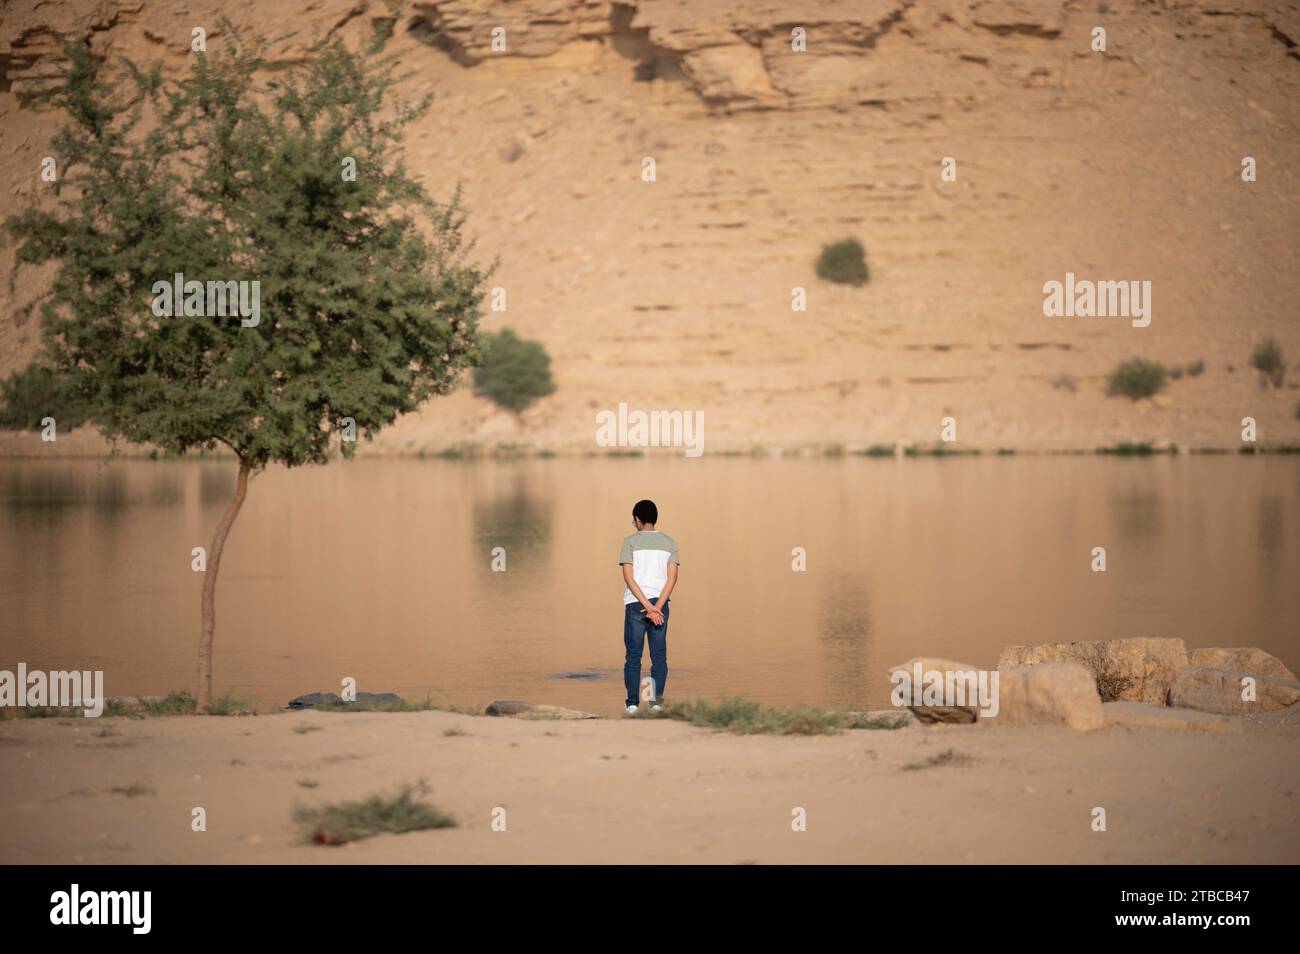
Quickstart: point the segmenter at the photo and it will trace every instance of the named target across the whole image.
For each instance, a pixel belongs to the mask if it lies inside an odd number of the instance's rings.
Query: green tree
[[[469,263],[458,193],[447,205],[436,202],[407,174],[399,155],[403,130],[429,103],[393,102],[391,60],[348,50],[339,40],[319,45],[311,62],[273,74],[263,71],[265,41],[246,42],[225,22],[222,53],[195,54],[191,72],[175,82],[127,63],[128,83],[110,84],[85,49],[70,46],[71,76],[58,101],[70,118],[52,144],[61,170],[53,209],[30,208],[5,221],[5,232],[18,243],[16,266],[58,262],[50,294],[41,302],[44,347],[36,362],[56,374],[61,392],[109,439],[156,445],[172,453],[226,446],[239,461],[235,492],[212,537],[202,591],[197,708],[211,705],[216,583],[224,544],[247,493],[249,478],[270,464],[326,463],[335,439],[372,435],[430,397],[451,391],[462,369],[477,359],[477,323],[486,273]],[[212,286],[194,288],[196,309],[206,305],[206,317],[161,317],[157,285],[178,273],[198,282],[259,282],[260,320],[215,316]],[[341,439],[341,449],[350,457],[356,443]]]
[[[550,372],[550,359],[540,342],[520,338],[511,329],[507,328],[489,339],[484,347],[481,362],[474,370],[475,384],[478,390],[505,409],[518,413],[540,398],[552,393],[555,389]]]

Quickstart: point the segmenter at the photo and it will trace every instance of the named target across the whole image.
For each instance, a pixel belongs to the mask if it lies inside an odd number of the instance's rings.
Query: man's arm
[[[621,566],[624,581],[634,596],[641,604],[647,615],[651,617],[651,621],[657,626],[662,625],[663,619],[662,615],[656,606],[652,605],[642,592],[634,577],[632,564],[624,563]]]
[[[679,565],[675,563],[669,563],[667,567],[667,582],[653,606],[656,611],[662,611],[662,607],[666,604],[677,582],[679,571]]]

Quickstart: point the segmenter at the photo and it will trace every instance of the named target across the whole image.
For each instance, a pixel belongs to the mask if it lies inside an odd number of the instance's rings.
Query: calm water
[[[346,675],[362,688],[471,705],[508,697],[613,713],[622,702],[621,581],[616,559],[635,499],[649,495],[661,506],[661,527],[678,539],[683,563],[669,634],[669,696],[743,694],[769,704],[886,705],[888,666],[924,652],[990,667],[1007,644],[1149,635],[1184,637],[1189,646],[1255,645],[1300,668],[1300,459],[1230,457],[1126,458],[1065,457],[944,460],[559,459],[514,462],[356,461],[257,476],[226,550],[218,592],[215,687],[276,707],[297,693],[337,690]],[[193,685],[201,575],[190,571],[191,547],[206,544],[235,481],[228,462],[0,462],[0,668],[103,669],[109,695],[156,694]],[[1090,572],[1090,550],[1107,547],[1108,573]],[[793,547],[807,549],[807,572],[791,572]],[[507,572],[491,571],[491,550],[506,548]],[[556,678],[585,670],[592,679]]]

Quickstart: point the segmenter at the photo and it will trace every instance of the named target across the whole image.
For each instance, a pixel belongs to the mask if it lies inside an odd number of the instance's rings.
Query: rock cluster
[[[1241,731],[1239,723],[1222,717],[1281,709],[1300,702],[1300,682],[1281,661],[1260,649],[1247,647],[1199,649],[1189,654],[1181,638],[1133,638],[1007,647],[1000,656],[996,673],[983,674],[993,691],[992,698],[956,698],[939,690],[931,697],[909,696],[903,701],[921,723],[980,723],[1003,725],[1060,725],[1084,731],[1115,725],[1223,732]],[[891,668],[891,681],[899,680],[898,672],[935,672],[934,684],[973,685],[980,671],[973,666],[942,659],[920,657]]]
[[[1132,638],[1007,647],[998,659],[998,670],[1016,669],[1045,662],[1073,661],[1082,664],[1094,676],[1102,702],[1135,701],[1158,705],[1165,704],[1169,690],[1178,672],[1189,664],[1187,649],[1180,638]]]

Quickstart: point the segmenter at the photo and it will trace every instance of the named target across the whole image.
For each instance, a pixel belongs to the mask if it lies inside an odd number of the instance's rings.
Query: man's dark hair
[[[636,503],[633,509],[633,517],[646,524],[656,524],[658,513],[655,503],[651,500],[645,499]]]

